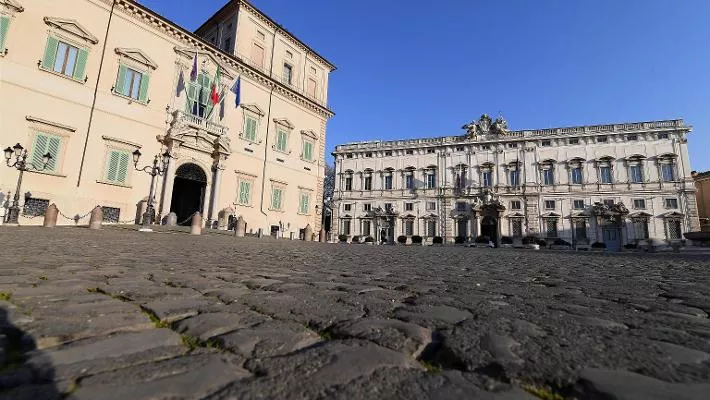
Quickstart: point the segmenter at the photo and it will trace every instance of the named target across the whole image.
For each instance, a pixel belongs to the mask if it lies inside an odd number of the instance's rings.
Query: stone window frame
[[[478,166],[478,171],[480,186],[482,187],[493,188],[493,179],[495,168],[495,164],[491,162],[485,162]],[[490,180],[489,185],[485,185],[484,178],[484,173],[490,173]]]
[[[285,211],[284,203],[288,183],[280,181],[274,179],[270,179],[271,185],[271,192],[269,206],[269,210],[271,211],[284,213]],[[276,190],[280,190],[280,201],[279,208],[274,208],[274,197]]]
[[[517,238],[522,238],[524,235],[524,217],[522,216],[510,216],[509,219],[509,231],[510,237]],[[520,234],[518,235],[516,234],[515,229],[515,225],[516,225],[519,224],[520,226]]]
[[[347,216],[342,218],[341,219],[341,231],[343,235],[350,236],[352,233],[352,217]],[[347,226],[347,229],[344,228]]]
[[[656,157],[656,163],[660,182],[678,182],[679,180],[678,166],[677,162],[678,156],[672,153],[665,153]],[[664,180],[663,167],[669,165],[673,168],[671,169],[674,179],[670,180]]]
[[[555,174],[556,167],[557,161],[553,159],[545,159],[539,163],[538,167],[540,172],[540,177],[541,185],[546,186],[553,186],[557,185],[557,182]],[[545,178],[549,172],[552,182],[550,183],[546,182]]]
[[[42,55],[38,63],[38,68],[42,71],[64,78],[77,83],[84,84],[88,81],[88,77],[86,69],[91,51],[94,46],[100,41],[76,20],[51,17],[45,17],[44,21],[48,28],[43,50]],[[71,76],[58,72],[54,72],[54,65],[48,66],[43,65],[49,48],[50,38],[74,47],[81,51],[85,52],[84,70],[81,72],[83,76],[76,77],[76,66]],[[77,63],[81,55],[77,54]],[[56,48],[54,58],[56,59]]]
[[[315,163],[319,157],[316,156],[316,146],[320,137],[312,130],[301,130],[301,153],[300,157],[302,161],[310,163]],[[305,147],[308,142],[311,146],[311,159],[305,158]]]
[[[559,226],[560,217],[555,215],[547,216],[541,217],[544,223],[545,233],[545,238],[559,238],[560,231]],[[550,235],[550,226],[554,226],[554,231],[554,235]],[[554,223],[554,225],[549,224]]]
[[[543,201],[543,205],[545,210],[556,210],[557,200],[551,199],[546,199],[544,200]],[[551,203],[551,207],[549,206]]]
[[[252,201],[254,193],[255,183],[258,176],[244,171],[237,170],[235,171],[236,175],[237,189],[236,198],[234,204],[237,206],[249,207],[253,207],[253,201]],[[242,182],[250,184],[248,198],[246,203],[241,203],[241,186]]]
[[[584,210],[586,207],[586,203],[584,199],[572,199],[572,209],[575,210]],[[581,202],[580,201],[582,202],[582,207],[577,207],[577,202]]]
[[[343,181],[342,183],[343,187],[343,191],[353,191],[354,173],[354,171],[348,169],[342,173]],[[350,184],[350,188],[348,188],[348,181]]]
[[[646,157],[642,155],[638,154],[633,155],[628,157],[624,160],[626,166],[627,172],[627,182],[630,184],[634,183],[638,184],[643,183],[647,183],[647,174],[645,170],[645,165]],[[639,167],[641,176],[640,177],[640,181],[636,181],[632,180],[632,167]]]
[[[604,156],[594,159],[596,171],[597,169],[598,184],[603,185],[612,185],[616,182],[615,175],[615,158],[611,156]],[[603,182],[602,179],[602,171],[601,173],[603,167],[608,167],[610,170],[610,182]]]
[[[361,172],[362,180],[362,191],[370,191],[374,190],[373,182],[373,178],[374,172],[372,169],[368,168]]]
[[[343,211],[345,212],[352,211],[352,203],[344,203],[343,206]]]
[[[289,143],[293,130],[295,127],[288,119],[282,118],[274,118],[273,121],[275,125],[274,140],[274,144],[272,145],[272,149],[277,152],[289,155],[292,153],[291,147]],[[285,149],[278,149],[278,138],[281,131],[285,133]]]
[[[425,211],[436,211],[437,209],[437,205],[436,201],[426,201],[425,204]]]
[[[414,211],[414,202],[405,202],[404,205],[404,211]]]
[[[115,48],[115,52],[118,58],[117,61],[118,67],[116,81],[111,91],[115,95],[127,99],[130,103],[135,102],[142,105],[146,105],[151,102],[148,96],[150,88],[150,82],[152,71],[157,70],[158,66],[146,53],[139,49],[135,48]],[[116,91],[122,70],[122,67],[130,69],[141,74],[141,84],[139,88],[139,95],[137,99]],[[140,94],[144,91],[144,96]]]
[[[313,204],[312,201],[314,190],[310,188],[299,186],[299,195],[298,200],[299,198],[297,214],[300,215],[304,215],[309,216],[313,214],[311,212]],[[303,211],[303,200],[304,196],[307,198],[306,211]]]
[[[683,224],[684,220],[684,215],[678,212],[671,212],[663,215],[664,223],[665,236],[667,241],[676,240],[682,240],[683,238],[684,228]],[[677,224],[678,229],[678,233],[677,237],[671,238],[671,224]]]
[[[573,157],[566,162],[566,166],[568,170],[568,185],[585,185],[585,177],[584,168],[586,161],[584,158],[578,157]],[[579,169],[580,173],[581,183],[575,183],[573,177],[573,171]]]
[[[679,205],[678,198],[676,197],[664,197],[663,202],[664,209],[679,209]],[[675,206],[673,207],[669,206],[669,200],[671,200],[675,202]]]
[[[512,188],[518,188],[522,186],[520,180],[520,171],[522,167],[522,162],[518,161],[508,162],[505,166],[506,172],[506,177],[508,182],[508,186]],[[517,184],[513,184],[513,172],[517,175],[516,180],[517,178]]]
[[[464,189],[468,187],[468,178],[467,180],[468,166],[464,163],[458,163],[457,165],[451,168],[453,174],[454,188],[459,189]]]
[[[368,212],[372,211],[372,203],[366,202],[367,203],[363,203],[363,212]]]
[[[395,169],[391,167],[388,167],[381,171],[382,177],[382,189],[385,190],[395,190],[395,183],[394,181]],[[390,188],[387,188],[387,178],[389,177],[390,184]]]
[[[417,185],[416,184],[416,168],[412,166],[408,166],[410,167],[407,167],[402,170],[403,180],[403,188],[406,190],[415,190]],[[409,184],[408,186],[407,178],[411,176],[411,188]]]
[[[404,218],[403,223],[403,232],[404,236],[406,236],[410,237],[415,235],[415,218]],[[409,225],[410,227],[411,225],[411,233],[407,233]]]
[[[96,182],[102,184],[127,188],[132,188],[132,182],[134,167],[132,157],[133,152],[142,148],[141,144],[136,143],[123,139],[103,135],[102,139],[104,142],[102,161],[103,168],[101,170],[100,175]],[[128,154],[128,169],[125,181],[123,183],[109,180],[107,176],[107,172],[109,165],[109,158],[112,151],[116,151]]]
[[[0,40],[0,57],[3,57],[8,54],[8,50],[7,45],[10,32],[10,27],[15,16],[18,13],[24,12],[24,8],[18,3],[13,0],[5,0],[0,7],[0,18],[4,19],[5,23],[4,27],[4,33],[0,32],[1,37]],[[0,29],[3,29],[2,21],[0,23]]]
[[[510,203],[510,209],[513,210],[522,210],[522,201],[518,199],[519,200],[511,200]],[[517,207],[518,208],[514,207],[517,202]]]
[[[239,134],[239,138],[248,142],[256,144],[260,144],[264,141],[260,137],[259,133],[263,118],[265,114],[263,110],[255,104],[245,104],[243,103],[239,105],[242,109],[242,128]],[[246,134],[247,120],[248,118],[255,121],[255,132],[253,140],[247,137]]]
[[[640,198],[633,198],[632,201],[632,208],[634,209],[643,210],[647,209],[647,204],[646,199]]]
[[[426,190],[433,190],[437,188],[438,181],[437,177],[438,169],[435,165],[430,165],[424,168],[423,167],[423,172],[425,180],[424,182],[424,186]],[[433,181],[430,183],[430,177],[433,177]]]
[[[67,176],[64,172],[64,162],[66,157],[68,145],[72,134],[76,132],[76,128],[62,124],[31,116],[25,116],[28,123],[28,142],[30,145],[28,149],[29,159],[33,158],[34,147],[37,134],[42,134],[60,137],[60,147],[58,157],[56,157],[56,167],[52,170],[47,169],[39,171],[37,170],[28,170],[28,172],[66,178]]]

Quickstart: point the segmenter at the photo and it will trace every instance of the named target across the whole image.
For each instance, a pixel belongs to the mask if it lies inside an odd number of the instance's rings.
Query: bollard
[[[321,243],[325,243],[327,242],[326,233],[325,229],[323,228],[322,228],[319,233],[319,240]]]
[[[238,237],[244,237],[246,232],[246,223],[242,216],[239,216],[236,222],[235,231],[235,235]]]
[[[172,227],[176,226],[177,224],[177,216],[175,212],[171,212],[167,215],[166,220],[166,225]]]
[[[199,212],[196,212],[192,217],[191,224],[191,228],[190,233],[193,235],[199,235],[201,234],[202,226],[202,218]]]
[[[53,203],[46,209],[44,218],[43,227],[47,227],[51,228],[56,226],[58,215],[58,210],[57,206]]]
[[[92,210],[89,223],[89,229],[92,229],[96,230],[101,229],[102,222],[103,218],[103,214],[101,206],[97,206]]]
[[[263,236],[263,229],[261,228],[258,229],[258,235],[257,233],[258,238],[262,238]]]
[[[312,241],[313,231],[311,226],[310,225],[308,223],[304,230],[304,241]]]

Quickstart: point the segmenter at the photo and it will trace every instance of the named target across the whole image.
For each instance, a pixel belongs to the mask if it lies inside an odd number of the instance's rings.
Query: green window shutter
[[[109,153],[107,169],[107,173],[106,180],[113,182],[117,181],[117,178],[119,166],[120,153],[117,151],[110,151]]]
[[[5,46],[8,33],[10,20],[9,17],[5,16],[0,16],[0,52],[4,52],[6,48]]]
[[[196,92],[197,92],[195,84],[191,82],[191,83],[188,84],[186,92],[186,113],[190,114],[192,111],[194,104],[196,100]]]
[[[244,182],[245,193],[244,194],[244,204],[248,204],[249,203],[250,195],[250,188],[251,184],[248,182]]]
[[[73,77],[74,79],[82,81],[86,78],[86,65],[88,58],[88,51],[84,49],[78,49],[78,52],[76,64]]]
[[[42,63],[41,65],[43,69],[52,70],[53,67],[56,60],[56,56],[58,45],[58,40],[50,35],[47,40],[45,51]]]
[[[42,160],[43,156],[47,151],[48,136],[40,133],[35,134],[35,138],[33,146],[32,159],[31,163],[32,163],[34,167],[40,168],[43,164]]]
[[[59,153],[60,155],[61,138],[57,136],[49,136],[47,144],[47,151],[51,154],[52,158],[47,168],[47,169],[52,171],[56,171],[58,163]]]
[[[124,95],[127,95],[125,90],[126,78],[127,67],[123,65],[119,65],[119,69],[116,84],[114,91],[117,93]]]
[[[149,88],[150,75],[148,74],[142,74],[141,77],[140,89],[139,94],[139,101],[145,103],[146,103],[148,99],[147,96],[148,86]]]
[[[119,162],[116,181],[121,183],[125,183],[127,178],[129,159],[129,154],[125,152],[120,152]]]
[[[256,122],[253,118],[249,117],[246,118],[245,137],[248,139],[254,141],[256,140]]]
[[[308,213],[309,207],[309,197],[308,195],[304,195],[304,213]]]

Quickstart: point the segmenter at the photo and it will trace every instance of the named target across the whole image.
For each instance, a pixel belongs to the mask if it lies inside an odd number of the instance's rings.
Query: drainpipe
[[[101,55],[100,64],[97,76],[97,81],[94,90],[93,98],[89,118],[86,136],[83,148],[78,176],[77,185],[78,188],[80,186],[83,169],[87,147],[92,125],[93,117],[97,99],[97,94],[101,80],[101,74],[103,68],[108,36],[116,3],[116,0],[113,0],[110,12]]]
[[[260,212],[265,216],[269,216],[264,210],[264,201],[265,185],[266,173],[268,150],[268,145],[270,133],[270,129],[271,123],[270,119],[272,100],[273,95],[274,87],[272,87],[269,97],[269,103],[267,115],[267,128],[265,141],[264,152],[264,156],[262,172],[262,185],[260,207]]]

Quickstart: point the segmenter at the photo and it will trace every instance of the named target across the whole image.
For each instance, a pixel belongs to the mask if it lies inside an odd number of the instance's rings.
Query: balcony
[[[191,127],[206,131],[218,136],[227,136],[228,128],[210,121],[204,118],[177,110],[174,113],[174,121],[184,124]]]

